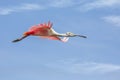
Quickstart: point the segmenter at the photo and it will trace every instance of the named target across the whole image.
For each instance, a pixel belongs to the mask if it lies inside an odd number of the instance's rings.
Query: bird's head
[[[69,36],[74,36],[75,34],[71,32],[67,32],[66,35]]]

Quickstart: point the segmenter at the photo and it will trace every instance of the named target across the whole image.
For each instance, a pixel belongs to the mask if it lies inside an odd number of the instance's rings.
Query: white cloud
[[[79,7],[80,9],[81,10],[86,11],[98,8],[102,8],[115,7],[120,5],[120,0],[95,0],[92,2],[86,3]]]
[[[14,6],[10,7],[12,6],[4,8],[0,8],[0,15],[6,15],[16,12],[20,12],[32,10],[39,10],[53,8],[63,8],[72,6],[76,3],[73,3],[76,1],[72,0],[51,0],[53,1],[49,0],[51,1],[47,1],[47,3],[42,4],[44,5],[31,3],[30,5],[30,3],[22,4],[18,6]]]
[[[17,8],[17,9],[26,10],[32,10],[39,9],[43,9],[43,6],[41,6],[38,4],[22,4],[22,5]]]
[[[78,73],[86,73],[84,74],[88,73],[86,74],[91,73],[97,74],[100,73],[104,73],[113,72],[117,70],[120,70],[120,66],[115,65],[111,64],[98,63],[92,62],[88,62],[86,63],[79,63],[73,64],[71,68],[70,69],[71,72]]]
[[[7,15],[13,12],[14,12],[14,10],[9,8],[0,8],[0,15]]]
[[[68,62],[64,61],[65,62],[61,61],[63,62],[59,62],[48,64],[46,65],[49,67],[60,70],[71,73],[80,74],[105,74],[110,72],[114,72],[120,70],[120,65],[109,64],[103,63],[89,62],[80,62],[76,61],[78,62],[74,61],[66,61]]]
[[[74,0],[52,0],[49,5],[49,6],[59,8],[67,7],[75,5],[74,4]]]
[[[103,19],[107,22],[112,24],[116,26],[120,26],[120,16],[108,16],[101,18]]]
[[[37,4],[23,4],[19,6],[15,6],[6,8],[0,8],[0,15],[7,15],[15,12],[19,12],[31,10],[39,10],[44,9],[44,7]]]
[[[33,3],[29,4],[31,3],[22,4],[18,6],[12,6],[4,8],[0,8],[0,15],[6,15],[16,12],[20,12],[32,10],[39,10],[53,8],[66,8],[71,7],[76,8],[82,11],[86,11],[98,8],[104,8],[113,7],[111,8],[115,7],[120,8],[118,7],[120,4],[120,0],[94,0],[90,1],[84,0],[54,0],[50,1],[52,0],[47,0],[47,1],[42,4],[42,6],[39,2],[38,4]]]
[[[4,8],[0,8],[0,15],[6,15],[16,12],[20,12],[32,10],[40,10],[52,8],[62,8],[71,7],[72,5],[72,7],[78,4],[79,3],[83,2],[82,1],[76,0],[51,0],[53,1],[49,0],[46,2],[48,3],[43,3],[42,5],[38,3],[38,4],[31,3],[30,5],[30,3],[22,4],[18,6],[14,6],[10,7],[12,6]]]

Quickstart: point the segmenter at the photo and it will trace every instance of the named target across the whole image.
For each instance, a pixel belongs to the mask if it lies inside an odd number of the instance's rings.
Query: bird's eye
[[[70,33],[68,32],[65,34],[70,35]]]
[[[69,32],[65,33],[68,35],[73,35],[73,33]]]

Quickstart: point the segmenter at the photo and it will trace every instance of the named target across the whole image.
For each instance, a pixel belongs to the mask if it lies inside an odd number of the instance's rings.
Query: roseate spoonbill
[[[22,37],[12,41],[12,42],[16,42],[20,41],[29,36],[40,36],[40,37],[54,40],[58,40],[63,42],[67,42],[70,36],[71,37],[75,37],[79,36],[77,37],[87,38],[87,37],[82,35],[76,34],[69,32],[62,34],[56,32],[52,27],[53,24],[49,21],[48,23],[45,23],[32,26],[28,31],[24,33]],[[61,39],[60,37],[65,37]]]

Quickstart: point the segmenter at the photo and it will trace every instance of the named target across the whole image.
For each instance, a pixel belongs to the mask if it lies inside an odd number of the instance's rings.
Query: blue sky
[[[117,80],[120,78],[119,73],[120,75],[120,36],[119,38],[120,30],[120,0],[51,0],[12,0],[4,0],[0,2],[0,27],[1,25],[0,34],[1,38],[0,55],[0,80]],[[11,43],[11,41],[22,36],[23,32],[27,31],[30,26],[41,23],[48,22],[49,20],[53,23],[53,27],[56,31],[60,33],[64,33],[70,31],[78,34],[87,35],[88,39],[76,38],[70,38],[67,43],[63,43],[58,41],[43,39],[36,37],[29,37],[18,43]]]

